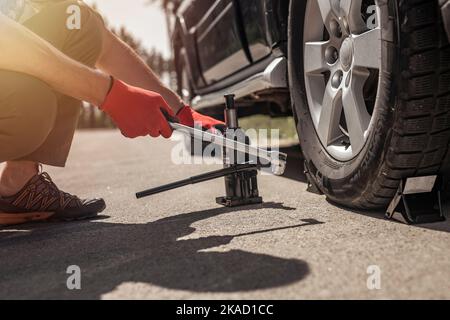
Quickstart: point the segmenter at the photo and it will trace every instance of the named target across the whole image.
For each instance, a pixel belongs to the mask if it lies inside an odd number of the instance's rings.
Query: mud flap
[[[307,192],[308,192],[319,195],[324,195],[324,194],[316,184],[312,176],[311,170],[309,169],[307,161],[305,159],[304,166],[304,172],[306,176],[307,180]]]

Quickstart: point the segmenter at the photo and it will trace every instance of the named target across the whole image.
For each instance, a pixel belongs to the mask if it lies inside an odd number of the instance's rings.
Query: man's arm
[[[134,86],[160,93],[175,113],[179,111],[184,105],[181,98],[174,92],[165,86],[141,58],[125,43],[110,31],[106,28],[103,29],[103,43],[102,52],[97,62],[97,67],[105,72]]]
[[[103,103],[107,94],[111,84],[111,80],[109,76],[97,70],[92,69],[68,57],[54,47],[49,43],[36,35],[24,27],[5,16],[0,13],[0,69],[19,72],[31,75],[45,82],[57,91],[80,100],[83,100],[99,106]]]
[[[47,83],[57,91],[80,100],[88,101],[98,106],[111,117],[126,137],[135,138],[133,137],[150,135],[155,138],[161,135],[167,138],[171,136],[172,132],[163,112],[175,116],[162,96],[154,92],[131,86],[119,80],[112,81],[108,75],[85,66],[73,60],[62,53],[50,44],[19,24],[0,14],[0,69],[14,71],[31,75]]]

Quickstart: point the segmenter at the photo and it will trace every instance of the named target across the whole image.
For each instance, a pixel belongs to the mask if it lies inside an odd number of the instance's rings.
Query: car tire
[[[350,127],[363,128],[344,119],[345,125],[326,126],[320,123],[328,117],[313,113],[318,109],[311,109],[315,89],[307,71],[311,65],[304,63],[305,52],[312,46],[304,40],[314,34],[322,36],[319,32],[309,32],[307,28],[311,27],[309,10],[313,10],[313,0],[303,1],[291,1],[288,34],[289,75],[293,108],[305,161],[305,166],[313,183],[332,201],[345,206],[361,209],[374,209],[385,208],[394,196],[402,179],[407,177],[439,174],[450,175],[444,168],[449,166],[450,118],[450,47],[443,26],[438,0],[393,1],[376,0],[378,17],[380,66],[377,70],[377,85],[375,98],[366,95],[365,83],[362,93],[370,120],[362,142],[350,134]],[[350,60],[361,62],[364,56],[357,56],[359,51],[368,54],[352,41],[353,50],[342,51],[343,45],[337,49],[341,65],[348,66]],[[336,127],[340,128],[344,138],[334,146],[327,139],[332,136],[329,132],[336,132]],[[342,86],[352,88],[351,80],[338,78],[336,83]],[[337,38],[342,30],[333,31],[336,21],[329,25],[331,31],[323,32],[325,41],[328,33],[333,32]],[[328,83],[325,72],[323,78],[326,87],[333,79],[330,73]],[[353,80],[358,71],[348,71]],[[347,113],[346,104],[342,102],[342,112]],[[369,113],[368,109],[369,100],[373,104]],[[349,148],[353,154],[346,158]],[[329,118],[342,120],[334,115]],[[347,18],[355,17],[353,13]],[[332,58],[337,56],[333,51]]]

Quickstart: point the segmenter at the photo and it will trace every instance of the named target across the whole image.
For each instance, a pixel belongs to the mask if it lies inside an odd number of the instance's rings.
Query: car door
[[[273,13],[272,4],[272,0],[236,0],[237,4],[239,7],[240,18],[242,22],[243,28],[245,31],[245,40],[252,62],[255,62],[268,56],[272,51],[272,34],[271,36],[272,29],[269,25],[272,20],[271,17]]]
[[[235,1],[231,0],[216,0],[198,23],[195,29],[197,49],[200,67],[202,71],[203,77],[207,85],[213,84],[245,67],[251,65],[251,59],[248,54],[247,48],[244,47],[242,36],[243,34],[242,26],[239,22],[239,11]]]

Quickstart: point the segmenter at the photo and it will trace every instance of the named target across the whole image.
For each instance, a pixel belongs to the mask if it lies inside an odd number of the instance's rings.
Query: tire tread
[[[390,145],[387,152],[384,165],[377,180],[374,184],[371,194],[362,196],[357,207],[373,209],[387,206],[394,195],[401,179],[412,176],[432,175],[439,173],[449,152],[450,131],[450,48],[442,24],[439,11],[438,1],[432,0],[418,1],[403,1],[400,8],[401,20],[403,24],[401,29],[405,42],[400,61],[406,62],[402,65],[401,80],[402,86],[399,97],[398,107]]]

